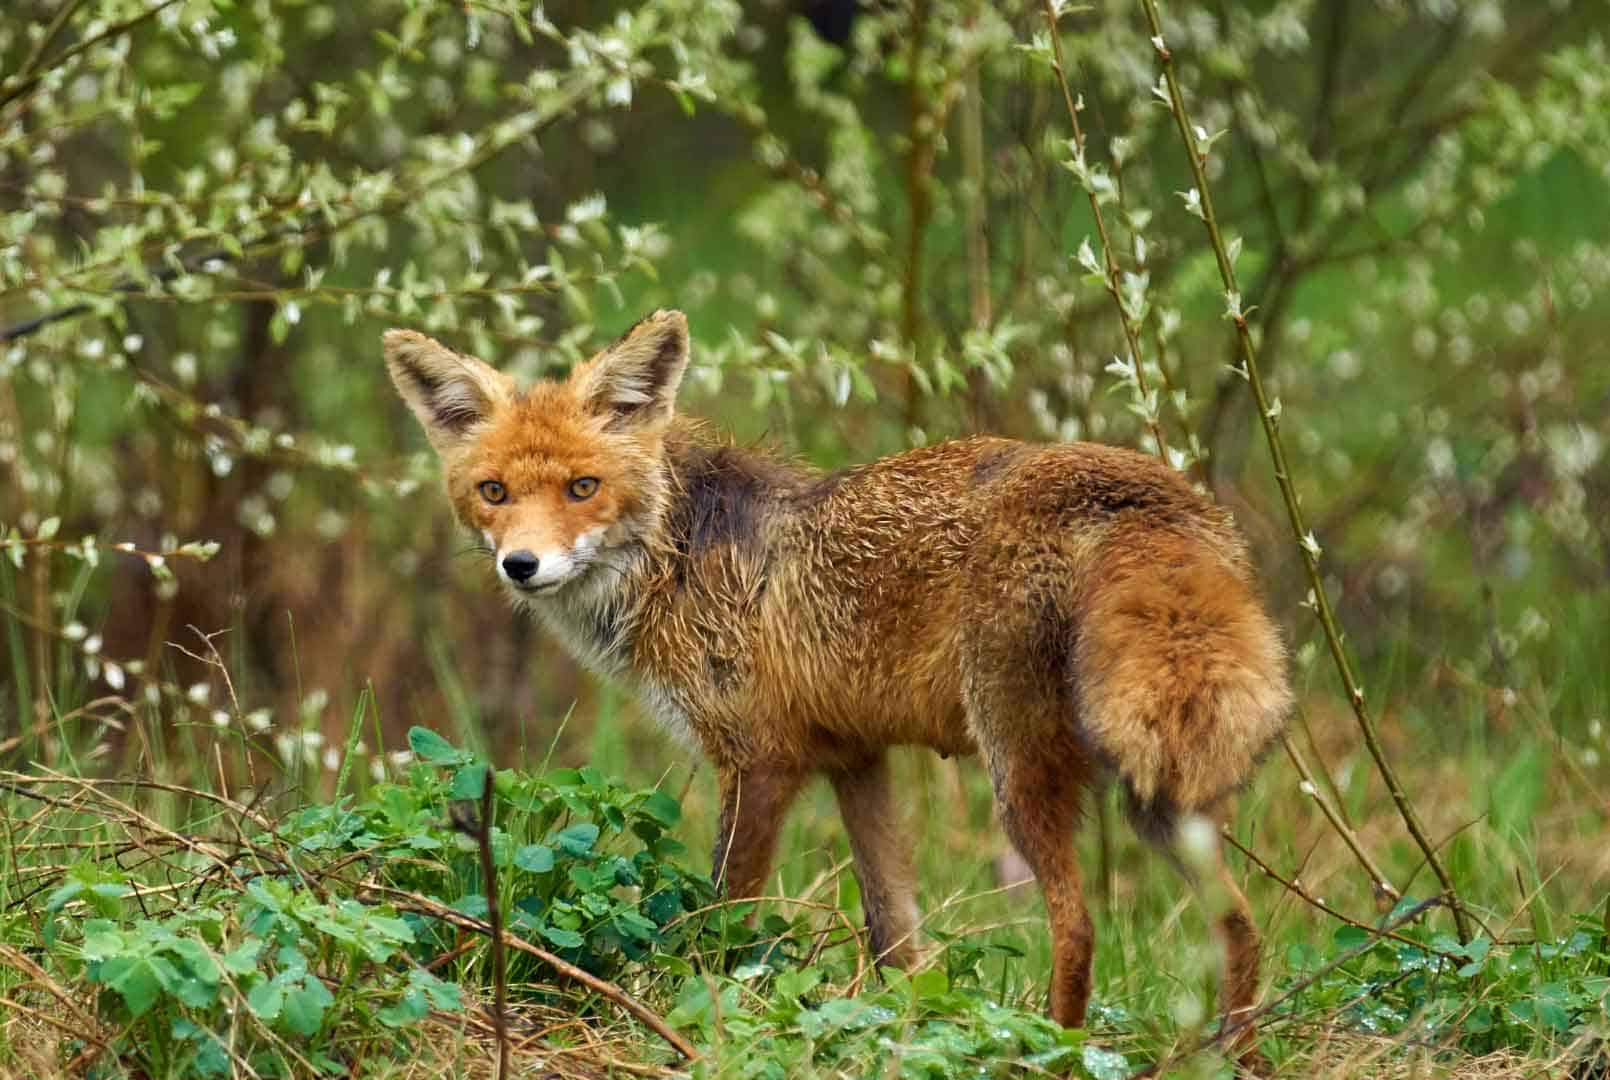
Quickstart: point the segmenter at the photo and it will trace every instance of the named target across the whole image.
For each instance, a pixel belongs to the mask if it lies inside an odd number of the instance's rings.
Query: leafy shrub
[[[760,967],[747,967],[722,980],[689,979],[684,985],[669,1020],[697,1031],[714,1049],[713,1058],[694,1074],[717,1072],[722,1076],[776,1080],[815,1072],[838,1076],[897,1076],[911,1080],[1021,1075],[1026,1071],[1090,1076],[1100,1080],[1128,1077],[1131,1069],[1124,1055],[1087,1043],[1084,1031],[1064,1029],[1040,1014],[998,1004],[980,989],[953,986],[943,970],[929,969],[909,978],[895,971],[888,974],[888,986],[845,997],[825,987],[824,971],[815,967],[796,968],[765,981]]]
[[[1324,1009],[1337,1023],[1379,1036],[1410,1034],[1431,1045],[1457,1046],[1475,1055],[1506,1049],[1536,1049],[1550,1054],[1575,1045],[1602,1056],[1610,1052],[1610,940],[1602,917],[1576,916],[1574,932],[1557,940],[1495,947],[1492,938],[1482,935],[1463,945],[1450,936],[1409,929],[1399,941],[1376,937],[1355,926],[1340,926],[1331,934],[1329,955],[1308,944],[1294,944],[1287,949],[1288,982],[1296,991],[1282,1010],[1297,1016]],[[1405,899],[1400,911],[1414,903]]]
[[[301,807],[268,829],[245,830],[234,856],[222,856],[213,842],[196,840],[185,879],[157,883],[105,860],[77,864],[46,901],[48,953],[63,973],[99,986],[98,1013],[118,1029],[115,1047],[123,1063],[159,1075],[224,1076],[238,1059],[262,1076],[342,1071],[388,1029],[402,1032],[401,1048],[431,1012],[455,1013],[465,1005],[461,982],[482,989],[488,979],[484,944],[462,949],[459,931],[431,913],[448,909],[480,920],[488,907],[474,842],[455,827],[451,806],[486,766],[430,731],[416,727],[409,736],[416,759],[401,783],[375,783],[359,796]],[[759,935],[716,906],[709,877],[681,865],[682,846],[666,832],[681,816],[678,802],[661,791],[629,789],[589,768],[533,775],[505,770],[493,779],[499,820],[490,842],[509,929],[600,977],[621,978],[655,955],[722,954],[724,943],[749,944]],[[511,969],[512,994],[553,998],[563,992],[536,960],[519,953]]]
[[[678,801],[658,790],[631,790],[591,767],[529,775],[506,769],[493,777],[500,822],[492,827],[491,847],[511,928],[548,945],[566,959],[601,977],[613,977],[628,961],[644,960],[654,951],[681,952],[704,924],[683,917],[715,899],[707,874],[692,872],[677,862],[686,849],[666,831],[681,817]],[[479,918],[488,913],[474,843],[455,828],[449,806],[477,793],[484,764],[430,730],[416,727],[408,735],[417,762],[404,783],[376,783],[357,804],[314,805],[291,814],[278,836],[303,851],[358,854],[393,887],[421,894]]]

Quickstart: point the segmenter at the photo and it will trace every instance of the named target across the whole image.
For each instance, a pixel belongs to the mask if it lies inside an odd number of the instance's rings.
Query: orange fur
[[[634,684],[657,715],[716,762],[724,798],[715,872],[738,894],[760,889],[786,805],[812,773],[831,778],[849,829],[874,947],[894,963],[917,962],[909,845],[890,798],[883,750],[897,744],[926,745],[947,754],[980,752],[993,780],[1003,826],[1042,882],[1055,950],[1050,1011],[1064,1025],[1081,1024],[1090,992],[1091,926],[1070,844],[1084,792],[1112,776],[1123,785],[1140,831],[1167,847],[1183,814],[1219,816],[1281,727],[1289,704],[1283,644],[1256,597],[1244,547],[1228,516],[1153,457],[1091,444],[1037,446],[986,436],[939,444],[826,475],[717,443],[674,415],[674,395],[688,358],[682,314],[660,311],[563,380],[516,390],[492,369],[403,330],[386,335],[391,375],[443,457],[448,492],[460,520],[485,536],[500,561],[517,547],[553,569],[554,586],[537,595],[503,579],[589,665]],[[1232,911],[1219,923],[1226,947],[1225,1008],[1246,1009],[1257,995],[1257,941],[1245,901],[1226,872]],[[578,477],[597,478],[597,492],[579,501],[569,487]],[[508,493],[496,506],[478,493],[490,478]]]

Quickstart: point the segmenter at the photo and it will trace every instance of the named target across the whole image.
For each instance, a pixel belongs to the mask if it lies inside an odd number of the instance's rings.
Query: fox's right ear
[[[442,454],[456,447],[502,403],[512,395],[512,381],[479,360],[461,355],[418,332],[393,329],[383,334],[385,362],[396,389],[418,419],[433,446]]]

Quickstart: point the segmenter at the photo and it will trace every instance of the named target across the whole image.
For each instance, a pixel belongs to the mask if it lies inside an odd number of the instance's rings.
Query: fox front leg
[[[919,920],[914,895],[910,832],[893,799],[886,756],[881,754],[862,765],[830,774],[831,780],[849,838],[873,953],[878,962],[911,970],[921,961],[921,951],[916,940]]]
[[[727,896],[740,899],[760,895],[771,868],[775,847],[787,809],[803,784],[806,775],[800,771],[769,768],[722,768],[718,772],[721,808],[717,836],[712,857],[712,879]]]

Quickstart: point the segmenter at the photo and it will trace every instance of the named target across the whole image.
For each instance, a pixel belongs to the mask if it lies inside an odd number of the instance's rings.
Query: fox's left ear
[[[574,371],[571,381],[593,412],[610,417],[612,426],[633,427],[667,422],[672,415],[675,395],[689,360],[689,342],[686,315],[676,310],[660,310],[639,322],[617,342]]]

